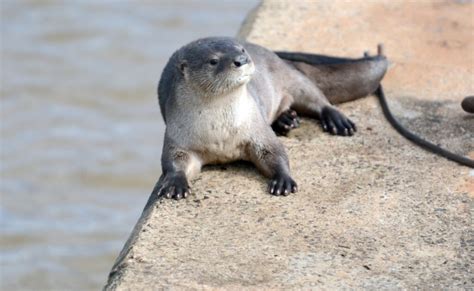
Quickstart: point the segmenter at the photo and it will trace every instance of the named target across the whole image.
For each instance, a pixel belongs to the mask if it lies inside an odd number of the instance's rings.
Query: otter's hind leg
[[[321,90],[332,104],[345,102],[366,96],[375,92],[387,69],[388,63],[386,58],[383,54],[381,45],[378,46],[378,55],[374,56],[368,56],[367,54],[362,58],[355,59],[334,57],[301,53],[281,52],[277,52],[277,55],[306,76]]]
[[[322,91],[310,80],[300,72],[294,71],[296,81],[289,89],[294,99],[294,103],[290,106],[300,114],[319,119],[323,130],[335,135],[350,136],[357,130],[355,124],[336,108],[332,106]]]

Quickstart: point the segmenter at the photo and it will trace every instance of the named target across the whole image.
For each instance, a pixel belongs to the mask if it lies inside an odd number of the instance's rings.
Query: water
[[[98,289],[102,287],[113,263],[135,223],[161,170],[159,161],[164,127],[157,104],[156,88],[160,73],[167,59],[175,49],[196,38],[211,35],[235,35],[247,12],[257,4],[257,0],[235,1],[38,1],[1,0],[1,146],[0,182],[1,271],[0,290],[26,289],[45,290],[84,289]]]

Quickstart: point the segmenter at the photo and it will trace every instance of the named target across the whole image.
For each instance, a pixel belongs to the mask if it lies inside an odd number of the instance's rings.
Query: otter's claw
[[[165,175],[164,177],[155,188],[154,192],[160,197],[171,198],[178,200],[185,198],[192,192],[189,186],[185,176],[177,174],[173,174],[171,175]]]
[[[352,136],[357,130],[355,124],[343,114],[334,108],[330,107],[326,107],[322,110],[321,117],[321,123],[324,131],[328,132],[334,135],[348,136]]]
[[[296,183],[290,176],[286,175],[275,175],[272,179],[269,184],[268,191],[272,194],[277,196],[282,195],[286,196],[290,194],[290,193],[294,193],[297,192],[297,185]]]
[[[299,127],[299,119],[296,112],[293,110],[289,109],[281,114],[272,124],[272,128],[274,132],[280,135],[287,135],[288,133],[291,129]]]

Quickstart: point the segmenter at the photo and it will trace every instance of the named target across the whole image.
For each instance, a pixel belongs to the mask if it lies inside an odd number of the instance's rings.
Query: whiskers
[[[210,93],[213,95],[219,95],[230,91],[241,85],[244,83],[242,74],[235,74],[235,72],[228,73],[222,73],[217,76],[213,77],[208,76],[204,76],[198,80],[197,84],[196,84],[199,89],[206,93]]]

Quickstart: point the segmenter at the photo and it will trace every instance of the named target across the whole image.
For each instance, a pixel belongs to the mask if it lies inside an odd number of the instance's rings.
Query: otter
[[[162,157],[162,174],[151,195],[179,199],[187,197],[190,193],[189,181],[200,171],[203,165],[225,163],[240,160],[252,162],[263,175],[269,178],[268,192],[274,195],[287,195],[297,191],[297,184],[292,178],[287,154],[276,134],[286,134],[289,130],[298,126],[298,115],[319,119],[323,130],[333,135],[352,136],[357,130],[356,125],[333,105],[369,95],[376,90],[387,69],[387,59],[382,54],[355,59],[286,52],[274,52],[258,45],[228,37],[212,37],[196,40],[182,47],[171,56],[163,71],[158,87],[158,98],[162,116],[166,125]]]

